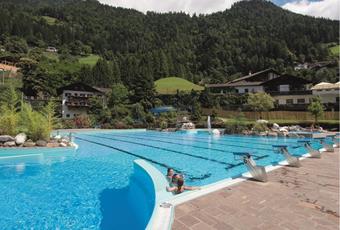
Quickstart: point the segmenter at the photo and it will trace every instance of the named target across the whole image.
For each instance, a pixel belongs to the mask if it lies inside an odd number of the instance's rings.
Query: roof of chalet
[[[92,87],[99,91],[106,94],[110,93],[112,90],[111,88],[96,87]]]
[[[89,92],[98,93],[102,94],[103,92],[95,88],[90,86],[83,83],[77,82],[79,83],[73,83],[69,85],[62,87],[56,90],[59,95],[62,94],[63,91],[67,90],[78,91],[82,91]]]
[[[227,87],[240,86],[253,86],[260,85],[264,82],[262,81],[246,81],[249,79],[264,73],[273,72],[277,74],[279,74],[278,72],[270,68],[255,73],[251,73],[247,75],[225,83],[221,84],[210,84],[206,85],[206,87],[211,88]]]
[[[261,71],[247,75],[245,76],[226,83],[220,84],[210,84],[205,87],[212,88],[228,87],[245,86],[258,86],[266,84],[283,84],[287,82],[288,81],[294,81],[294,83],[306,84],[310,83],[310,81],[297,77],[285,74],[286,75],[281,75],[276,71],[272,69],[268,69]],[[264,80],[256,79],[255,77],[265,73],[270,73],[268,72],[272,72],[280,76],[269,80]],[[250,80],[253,79],[255,80]]]
[[[327,89],[333,89],[340,88],[340,82],[334,83],[322,82],[318,84],[317,84],[311,88],[312,90]]]
[[[275,78],[274,78],[270,80],[264,82],[260,85],[264,85],[264,84],[268,85],[272,84],[273,85],[283,85],[288,83],[289,82],[293,82],[295,84],[309,84],[312,82],[303,78],[298,77],[286,74],[285,74]]]

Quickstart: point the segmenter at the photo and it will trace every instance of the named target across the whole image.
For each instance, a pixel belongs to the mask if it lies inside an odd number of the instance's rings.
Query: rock
[[[265,132],[261,132],[257,135],[260,136],[267,136],[267,133]]]
[[[278,135],[278,133],[274,132],[270,132],[269,131],[268,136],[273,137],[277,137]]]
[[[59,147],[59,143],[55,142],[48,142],[46,146],[47,147],[53,148],[58,147]]]
[[[279,130],[280,128],[280,126],[276,123],[274,123],[272,127],[275,129]]]
[[[295,138],[299,138],[299,135],[295,133],[288,133],[288,137]]]
[[[277,133],[279,137],[286,137],[287,134],[284,132],[279,132]]]
[[[58,145],[61,147],[67,147],[69,145],[67,143],[63,142]]]
[[[247,130],[243,130],[242,133],[244,135],[249,135],[251,133]]]
[[[0,138],[0,142],[3,143],[10,141],[15,141],[15,138],[12,137],[8,135],[1,135]]]
[[[56,139],[51,139],[47,142],[52,143],[58,143],[58,140]]]
[[[37,146],[41,147],[45,147],[47,144],[47,142],[43,140],[38,140],[36,143]]]
[[[16,146],[16,145],[15,141],[8,141],[4,143],[3,146],[6,147],[12,147]]]
[[[32,142],[34,141],[29,140],[27,141],[22,145],[25,147],[32,147],[36,146],[36,143]]]
[[[281,132],[288,132],[288,129],[285,127],[283,127],[278,130]]]
[[[27,139],[27,137],[25,133],[18,133],[20,134],[16,135],[15,140],[16,144],[19,145],[24,144]]]

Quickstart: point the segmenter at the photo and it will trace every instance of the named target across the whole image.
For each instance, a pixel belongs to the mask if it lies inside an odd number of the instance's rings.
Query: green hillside
[[[159,94],[176,94],[177,90],[186,92],[190,92],[191,90],[200,91],[204,89],[204,88],[189,81],[181,78],[175,77],[167,77],[169,78],[164,78],[160,79],[155,82],[156,90]]]
[[[339,56],[340,52],[340,45],[337,45],[329,48],[332,55]]]
[[[97,55],[92,54],[86,57],[79,58],[79,62],[80,64],[84,64],[88,65],[93,66],[96,64],[100,57]]]

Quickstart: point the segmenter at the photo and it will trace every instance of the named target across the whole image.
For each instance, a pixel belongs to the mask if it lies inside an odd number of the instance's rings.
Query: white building
[[[271,95],[276,101],[277,105],[296,105],[309,104],[313,96],[310,87],[310,81],[294,76],[283,74],[283,75],[272,69],[267,69],[254,73],[249,73],[249,75],[245,76],[223,84],[215,84],[207,85],[206,87],[211,89],[212,92],[221,94],[228,93],[232,93],[243,94],[250,93],[265,92]]]
[[[338,104],[339,102],[340,86],[340,82],[338,82],[334,84],[332,83],[322,82],[316,85],[311,88],[314,96],[319,96],[323,104]]]
[[[58,89],[58,93],[61,95],[62,105],[62,118],[66,119],[70,119],[78,116],[87,114],[87,112],[90,106],[90,98],[97,97],[101,98],[103,103],[105,103],[105,94],[101,91],[97,89],[82,83],[75,83]]]

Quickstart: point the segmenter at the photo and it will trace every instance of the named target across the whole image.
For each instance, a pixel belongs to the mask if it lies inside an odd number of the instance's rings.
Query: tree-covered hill
[[[24,57],[40,62],[40,56],[31,51],[41,47],[54,46],[58,48],[60,57],[66,57],[93,53],[105,58],[111,68],[106,78],[110,83],[120,79],[128,88],[132,88],[138,78],[154,80],[170,76],[182,77],[194,82],[223,82],[245,73],[257,71],[269,67],[284,71],[291,71],[295,62],[310,62],[330,59],[329,49],[322,44],[339,41],[339,21],[303,16],[285,10],[269,2],[261,0],[242,1],[237,3],[230,9],[208,15],[189,15],[182,13],[158,13],[150,12],[144,14],[135,10],[113,7],[101,4],[94,0],[0,0],[0,46],[6,50],[5,54],[0,53],[0,58],[11,58],[16,61]],[[58,76],[54,75],[54,82],[61,84],[71,81],[80,75],[64,77],[70,73],[62,73]],[[100,78],[100,74],[93,74],[83,69],[89,75],[90,83],[107,86],[107,82]]]

